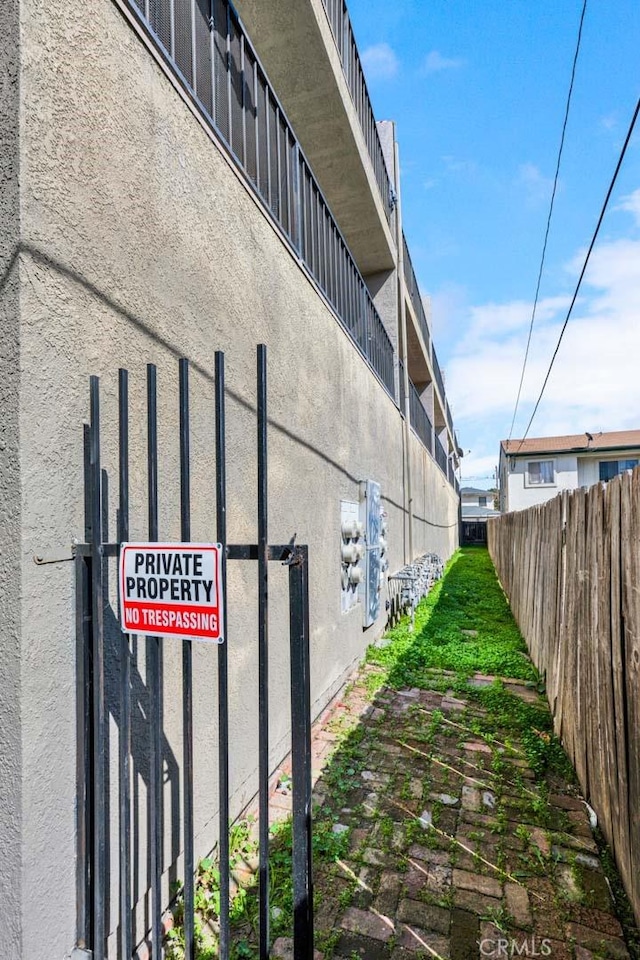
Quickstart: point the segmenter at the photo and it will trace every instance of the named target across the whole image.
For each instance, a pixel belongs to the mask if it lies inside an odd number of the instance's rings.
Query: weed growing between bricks
[[[342,697],[321,735],[334,749],[314,787],[314,860],[316,956],[328,960],[412,960],[419,957],[464,960],[514,955],[549,956],[554,960],[640,959],[634,921],[608,852],[594,839],[570,764],[555,736],[540,682],[496,578],[486,550],[467,547],[450,560],[443,579],[417,609],[414,633],[404,621],[388,633],[382,645],[371,648],[357,677]],[[238,882],[233,907],[234,960],[256,958],[257,902],[254,876],[256,851],[251,829],[238,832],[234,876]],[[274,828],[271,862],[272,957],[291,957],[291,827],[287,819]],[[197,900],[200,937],[198,960],[216,958],[216,864],[201,863]],[[169,960],[181,960],[179,904]]]

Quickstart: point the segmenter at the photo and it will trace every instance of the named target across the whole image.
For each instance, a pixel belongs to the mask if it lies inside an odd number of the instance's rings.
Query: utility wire
[[[601,210],[595,230],[588,249],[585,258],[571,302],[543,383],[542,387],[523,437],[520,441],[517,453],[521,448],[527,436],[537,411],[543,395],[573,309],[592,252],[610,199],[640,111],[640,98],[639,98],[611,181]]]
[[[555,172],[551,197],[536,288],[526,347],[517,395],[508,440],[510,441],[512,436],[520,400],[529,353],[538,302],[550,228],[558,182],[560,168],[573,90],[577,64],[581,43],[583,26],[588,0],[584,0],[579,25],[576,47],[574,55],[570,81]]]

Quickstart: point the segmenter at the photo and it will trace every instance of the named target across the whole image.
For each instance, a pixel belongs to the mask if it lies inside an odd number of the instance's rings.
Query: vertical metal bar
[[[260,344],[257,349],[257,414],[258,522],[258,593],[259,615],[258,651],[259,741],[259,901],[260,911],[259,952],[260,960],[268,960],[269,954],[269,721],[268,700],[268,483],[267,460],[267,390],[266,345]]]
[[[313,936],[312,840],[311,805],[311,728],[310,705],[309,624],[308,567],[308,551],[306,547],[298,547],[289,567],[291,708],[292,745],[293,861],[294,960],[313,960],[314,951]]]
[[[333,303],[335,310],[338,306],[339,286],[339,274],[338,251],[338,240],[335,225],[332,223],[330,230],[332,255],[332,271]]]
[[[90,879],[92,868],[89,863],[91,844],[92,793],[91,788],[91,726],[90,653],[91,595],[88,585],[89,570],[87,561],[84,557],[76,556],[74,564],[76,581],[76,648],[77,662],[76,679],[77,715],[76,734],[77,740],[76,761],[77,801],[76,822],[76,844],[77,856],[76,879],[76,934],[78,946],[82,948],[90,947],[90,925],[91,905],[89,901]],[[90,478],[85,479],[90,490]]]
[[[216,50],[215,37],[216,29],[214,11],[214,4],[215,0],[209,0],[209,11],[208,26],[210,37],[211,75],[211,89],[212,93],[211,106],[211,116],[215,124],[218,125],[216,94]]]
[[[255,108],[255,133],[256,187],[260,193],[260,141],[259,118],[258,95],[258,68],[257,61],[254,61],[253,74],[253,101]]]
[[[101,960],[104,955],[106,946],[106,912],[105,893],[106,857],[105,771],[106,753],[104,646],[104,620],[102,526],[102,486],[100,448],[100,412],[99,377],[90,376],[90,463],[92,494],[91,509],[91,572],[92,618],[93,694],[93,731],[94,753],[93,790],[94,805],[93,888],[93,954]]]
[[[246,122],[246,109],[245,86],[245,37],[242,32],[240,35],[240,53],[241,75],[241,82],[242,100],[241,104],[242,122],[242,163],[245,170],[247,169],[247,145]]]
[[[194,960],[195,955],[194,934],[194,836],[193,813],[193,710],[192,687],[192,642],[183,639],[182,650],[183,682],[183,793],[184,807],[183,818],[184,840],[184,918],[185,960]],[[181,538],[182,542],[189,542],[191,537],[190,496],[189,389],[188,375],[189,369],[187,360],[182,358],[179,362],[179,391]]]
[[[268,83],[265,87],[265,95],[264,99],[265,107],[265,117],[267,172],[267,203],[272,210],[272,201],[271,148],[270,113],[270,97]]]
[[[276,156],[277,178],[278,182],[277,187],[277,201],[278,203],[277,218],[280,224],[284,226],[282,219],[282,168],[281,145],[281,119],[279,107],[276,105],[275,119],[276,149]]]
[[[149,714],[151,724],[150,741],[150,818],[151,924],[152,953],[154,957],[162,958],[162,914],[161,891],[162,861],[162,734],[161,699],[161,672],[162,640],[156,637],[147,637],[151,670],[148,682]],[[147,364],[147,461],[148,483],[148,534],[150,543],[158,540],[158,458],[157,435],[157,372],[155,364]]]
[[[231,47],[231,15],[230,4],[226,5],[226,60],[227,82],[227,99],[228,121],[228,144],[233,153],[233,130],[232,107],[232,71],[231,66],[232,62]]]
[[[310,177],[309,183],[310,209],[310,251],[309,264],[315,280],[318,281],[318,275],[316,254],[317,246],[317,197],[314,184]]]
[[[197,99],[199,95],[197,84],[197,59],[196,12],[196,0],[191,0],[191,41],[192,63],[192,88]]]
[[[297,249],[301,258],[304,259],[303,248],[303,229],[302,192],[302,186],[301,165],[299,144],[295,140],[295,159],[294,163],[295,171],[295,181],[294,185],[295,193],[295,208]]]
[[[323,287],[326,296],[330,299],[330,282],[329,261],[327,239],[327,230],[328,212],[324,205],[322,207],[322,245],[323,267]]]
[[[293,235],[293,214],[292,207],[294,199],[292,195],[291,182],[291,147],[289,134],[289,130],[285,126],[285,142],[286,146],[285,153],[285,168],[286,182],[287,204],[287,233],[291,241],[295,244],[295,239]]]
[[[130,960],[132,949],[131,882],[131,821],[130,798],[131,678],[130,636],[122,632],[121,644],[120,734],[119,738],[120,830],[120,930],[121,952],[123,960]],[[129,539],[129,431],[128,408],[128,370],[119,369],[119,521],[118,539],[121,544]]]
[[[216,512],[217,540],[222,545],[221,562],[221,574],[223,589],[223,631],[224,641],[218,648],[219,801],[219,859],[220,881],[220,927],[219,960],[229,960],[230,935],[229,924],[229,746],[227,633],[226,560],[227,527],[226,508],[226,443],[224,353],[216,350],[215,357],[216,468]]]
[[[300,258],[304,262],[306,261],[305,250],[305,241],[304,232],[305,228],[304,187],[302,167],[302,161],[299,146],[296,141],[295,147],[296,195],[296,228],[298,232],[298,250]]]
[[[175,63],[176,55],[176,33],[175,10],[175,0],[169,0],[170,12],[170,55]]]

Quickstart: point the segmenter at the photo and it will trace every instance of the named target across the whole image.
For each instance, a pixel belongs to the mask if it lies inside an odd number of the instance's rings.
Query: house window
[[[486,507],[487,505],[487,497],[485,496],[479,496],[478,499],[478,505],[482,507]]]
[[[620,473],[625,471],[634,469],[639,463],[638,459],[627,459],[623,460],[599,461],[599,480],[605,482],[612,479]]]
[[[554,475],[554,463],[552,459],[545,461],[534,461],[528,463],[528,486],[554,485],[555,480]]]

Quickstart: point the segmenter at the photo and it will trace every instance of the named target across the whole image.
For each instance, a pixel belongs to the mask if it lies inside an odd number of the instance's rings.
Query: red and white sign
[[[119,582],[120,586],[121,627],[123,632],[157,636],[176,636],[216,643],[223,642],[222,617],[221,544],[169,543],[125,543],[121,545]]]

